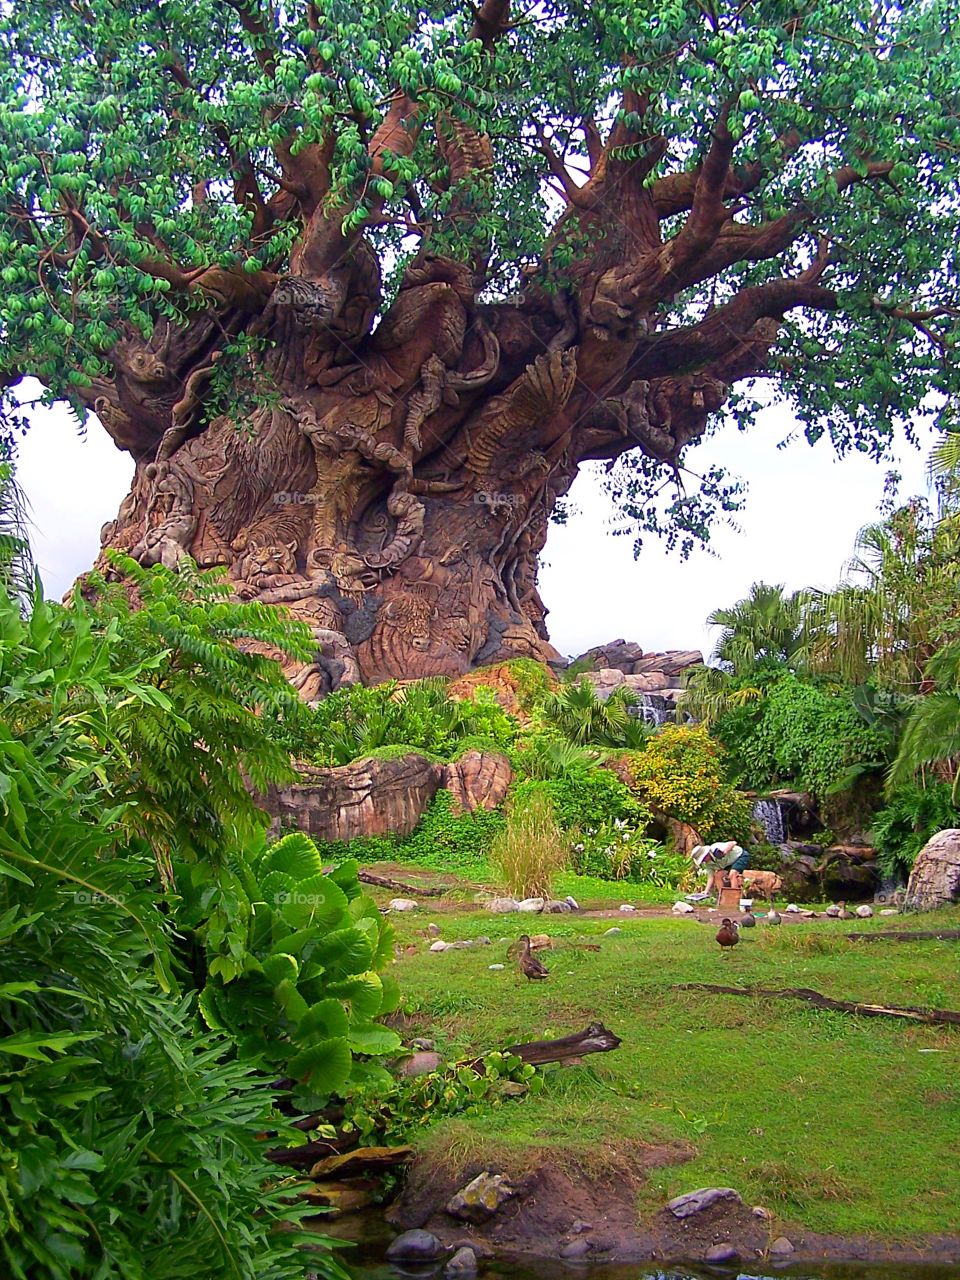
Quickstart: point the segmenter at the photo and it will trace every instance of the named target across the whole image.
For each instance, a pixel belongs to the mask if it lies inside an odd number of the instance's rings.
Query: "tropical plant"
[[[26,527],[26,499],[17,483],[12,465],[8,462],[0,461],[0,587],[25,604],[32,599],[36,589],[37,576]]]
[[[943,829],[957,826],[960,821],[960,807],[948,784],[935,782],[923,787],[909,782],[892,791],[885,805],[873,815],[870,835],[877,852],[877,865],[883,877],[902,882],[906,880],[919,852],[931,837]]]
[[[908,783],[918,774],[930,767],[935,775],[940,769],[952,779],[954,804],[960,799],[960,641],[942,646],[931,658],[924,671],[924,678],[931,691],[916,699],[906,720],[896,755],[888,773],[888,791],[892,792]]]
[[[722,668],[735,676],[744,676],[765,665],[779,665],[795,669],[803,665],[807,641],[804,629],[804,611],[807,599],[806,593],[798,591],[786,596],[783,584],[753,583],[748,596],[738,601],[731,607],[715,610],[707,619],[708,625],[722,628],[713,655]]]
[[[208,978],[200,996],[200,1010],[209,1028],[228,1034],[242,1056],[264,1068],[297,1081],[302,1109],[322,1107],[333,1093],[342,1094],[358,1082],[390,1081],[385,1072],[366,1060],[396,1052],[402,1043],[396,1033],[375,1021],[398,1006],[400,992],[395,979],[381,972],[393,956],[393,930],[372,901],[361,893],[356,861],[345,861],[325,874],[319,850],[307,836],[293,832],[254,856],[236,856],[231,863],[232,878],[214,877],[200,866],[180,878],[184,900],[178,921],[195,930],[206,948]]]
[[[599,696],[593,683],[584,676],[574,683],[565,684],[544,698],[541,709],[542,719],[545,725],[575,745],[612,748],[635,748],[643,744],[653,729],[641,715],[635,713],[642,699],[625,685],[615,688],[606,699]]]
[[[549,792],[543,783],[527,782],[514,789],[507,806],[505,829],[493,840],[489,860],[499,872],[504,888],[518,898],[551,897],[555,876],[564,869],[568,859],[568,847],[558,826]]]
[[[754,671],[745,677],[738,677],[730,671],[705,665],[699,665],[685,671],[683,692],[677,702],[678,720],[688,718],[702,723],[707,726],[736,709],[762,700],[764,691],[760,683],[755,683],[758,673]]]
[[[41,1280],[78,1280],[119,1275],[135,1280],[180,1280],[195,1274],[200,1257],[206,1274],[293,1280],[308,1267],[298,1231],[275,1231],[278,1222],[301,1216],[265,1184],[262,1134],[273,1130],[279,1142],[296,1140],[273,1107],[266,1076],[237,1059],[232,1041],[198,1033],[192,995],[177,991],[178,941],[170,899],[159,896],[154,854],[130,817],[137,800],[124,788],[128,759],[117,739],[116,725],[128,715],[169,706],[172,717],[186,713],[156,687],[157,659],[150,652],[126,661],[112,642],[114,629],[98,634],[82,600],[69,610],[36,597],[26,617],[10,595],[0,591],[0,1197],[5,1217],[0,1250],[6,1275]],[[310,1253],[309,1268],[339,1274],[327,1253]]]
[[[629,754],[628,761],[639,797],[654,811],[694,827],[703,840],[737,839],[744,843],[750,838],[751,803],[728,783],[725,774],[725,752],[723,746],[710,735],[704,726],[667,725],[640,751]]]

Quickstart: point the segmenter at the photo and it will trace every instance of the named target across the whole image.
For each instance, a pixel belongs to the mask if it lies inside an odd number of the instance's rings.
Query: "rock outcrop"
[[[946,829],[933,836],[918,854],[909,878],[906,897],[906,905],[915,909],[928,910],[960,901],[960,829]]]
[[[474,812],[479,809],[492,810],[505,799],[512,777],[512,769],[507,756],[494,752],[473,750],[467,752],[457,760],[445,766],[443,773],[443,786],[452,794],[454,812]]]
[[[260,802],[277,824],[289,823],[320,841],[348,841],[356,837],[395,833],[403,835],[412,831],[443,782],[444,766],[430,761],[415,752],[396,758],[359,760],[336,768],[306,768],[302,770],[303,782],[272,789]]]
[[[703,663],[703,654],[699,651],[671,651],[647,654],[634,642],[616,640],[609,644],[594,647],[575,661],[591,665],[593,669],[583,673],[594,686],[599,697],[606,698],[617,688],[625,687],[641,697],[653,709],[657,709],[657,700],[663,700],[663,709],[671,709],[682,691],[684,671]]]

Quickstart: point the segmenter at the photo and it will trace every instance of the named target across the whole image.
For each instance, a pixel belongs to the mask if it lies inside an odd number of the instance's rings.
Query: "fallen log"
[[[701,983],[674,984],[673,989],[702,991],[712,994],[733,995],[752,998],[786,998],[803,1000],[819,1008],[867,1016],[889,1017],[929,1024],[944,1025],[960,1025],[960,1011],[911,1007],[901,1007],[837,1000],[810,989],[771,989],[752,987],[733,987]]]
[[[612,1051],[619,1047],[623,1040],[599,1023],[593,1023],[581,1032],[556,1039],[530,1042],[507,1046],[506,1052],[516,1055],[525,1062],[535,1066],[553,1062],[569,1062],[591,1053]]]
[[[846,934],[847,939],[868,941],[885,940],[904,942],[920,940],[960,940],[960,929],[945,929],[937,931],[898,931],[854,932]]]
[[[401,893],[426,897],[441,897],[446,890],[442,887],[438,888],[419,885],[414,886],[361,869],[358,873],[358,879],[362,882]]]

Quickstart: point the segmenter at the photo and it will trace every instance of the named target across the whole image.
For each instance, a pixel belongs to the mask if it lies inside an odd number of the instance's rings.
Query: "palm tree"
[[[544,698],[542,713],[544,721],[574,745],[635,749],[643,746],[652,730],[642,718],[631,713],[640,703],[640,698],[626,687],[616,688],[607,699],[599,699],[593,684],[582,676],[576,683],[565,685]]]
[[[13,466],[8,462],[0,462],[0,584],[11,597],[23,603],[33,598],[38,588],[38,576],[27,533],[26,498],[16,481]]]
[[[911,781],[916,773],[929,767],[942,776],[953,777],[952,799],[956,805],[960,792],[960,641],[954,641],[940,649],[925,667],[924,678],[933,688],[926,696],[917,699],[907,719],[896,757],[888,773],[887,784],[888,792]]]
[[[745,684],[729,671],[716,667],[701,665],[690,669],[685,674],[685,684],[683,692],[677,703],[678,716],[686,716],[708,727],[733,708],[764,698],[764,690],[752,684]]]
[[[723,628],[712,656],[728,671],[737,676],[746,674],[765,662],[784,664],[793,667],[804,664],[805,652],[804,610],[807,597],[806,592],[795,592],[786,596],[783,584],[754,583],[749,595],[728,608],[715,610],[707,620],[709,625]]]
[[[953,518],[936,518],[923,500],[913,500],[882,522],[866,526],[858,535],[854,555],[846,567],[847,579],[831,592],[811,592],[806,615],[807,640],[812,667],[857,685],[873,678],[880,687],[903,693],[926,692],[924,670],[934,653],[945,619],[957,615],[960,580],[960,524]]]

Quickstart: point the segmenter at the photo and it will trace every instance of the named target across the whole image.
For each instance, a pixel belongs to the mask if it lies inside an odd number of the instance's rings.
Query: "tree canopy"
[[[0,384],[9,390],[27,374],[83,412],[156,324],[211,311],[241,354],[265,340],[257,320],[293,279],[323,282],[322,317],[347,346],[387,314],[406,265],[417,250],[463,264],[477,305],[545,308],[556,322],[539,336],[548,351],[579,340],[580,376],[593,403],[636,382],[697,374],[689,423],[674,405],[666,426],[628,417],[626,444],[591,455],[623,460],[610,482],[628,514],[654,525],[653,494],[724,400],[744,424],[753,400],[727,390],[741,380],[770,376],[795,405],[809,438],[880,455],[896,430],[938,413],[955,390],[960,55],[957,0],[897,4],[866,0],[696,0],[546,0],[524,7],[501,0],[474,5],[400,0],[9,0],[0,9]],[[715,503],[731,501],[717,472],[702,478]],[[16,400],[7,398],[5,422],[17,424]],[[231,382],[226,364],[205,382]]]

